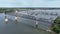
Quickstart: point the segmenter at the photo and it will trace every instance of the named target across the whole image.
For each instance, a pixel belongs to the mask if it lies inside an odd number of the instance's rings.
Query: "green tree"
[[[54,31],[59,34],[60,34],[60,24],[59,26],[60,22],[60,16],[59,16],[55,19],[54,23],[53,30]]]

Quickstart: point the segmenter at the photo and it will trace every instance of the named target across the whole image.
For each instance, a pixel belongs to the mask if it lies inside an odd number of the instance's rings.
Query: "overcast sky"
[[[0,0],[0,7],[60,7],[60,0]]]

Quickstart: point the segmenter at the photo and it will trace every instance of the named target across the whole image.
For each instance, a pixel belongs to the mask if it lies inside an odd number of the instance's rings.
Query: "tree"
[[[53,30],[54,31],[59,34],[60,34],[60,24],[59,26],[60,22],[60,16],[59,16],[55,19],[54,23]]]

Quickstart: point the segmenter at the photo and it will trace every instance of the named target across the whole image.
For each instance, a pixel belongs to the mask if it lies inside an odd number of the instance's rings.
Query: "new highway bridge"
[[[17,17],[22,17],[22,18],[31,19],[31,20],[37,21],[39,23],[38,25],[39,25],[39,29],[41,27],[42,29],[44,29],[44,30],[50,30],[52,28],[52,25],[54,23],[54,20],[59,16],[56,13],[53,12],[53,13],[51,12],[51,13],[50,12],[49,13],[45,11],[45,12],[43,13],[43,11],[38,11],[38,10],[21,11],[21,12],[17,11],[17,12],[7,13],[8,15],[17,16]],[[52,13],[52,15],[51,14]],[[43,13],[43,14],[42,14]],[[46,13],[46,14],[45,13]],[[47,13],[48,13],[48,14]],[[50,14],[49,14],[50,13]]]
[[[56,13],[56,12],[54,12],[54,10],[50,10],[48,14],[48,10],[46,10],[46,11],[45,10],[40,11],[41,10],[15,11],[15,12],[6,13],[6,17],[7,17],[8,21],[6,24],[4,20],[5,20],[5,16],[4,13],[0,13],[0,34],[55,34],[55,33],[48,32],[48,30],[51,30],[52,26],[53,25],[54,21],[60,15],[58,14],[60,12]],[[36,20],[38,22],[38,28],[36,30],[35,25],[36,25]],[[15,21],[15,17],[17,17],[17,21]],[[45,12],[44,12],[45,11]],[[50,11],[51,11],[51,12]],[[53,11],[53,12],[52,12]]]

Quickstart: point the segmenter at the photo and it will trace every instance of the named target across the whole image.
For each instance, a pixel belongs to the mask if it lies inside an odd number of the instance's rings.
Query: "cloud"
[[[60,0],[0,0],[0,7],[60,7]]]

